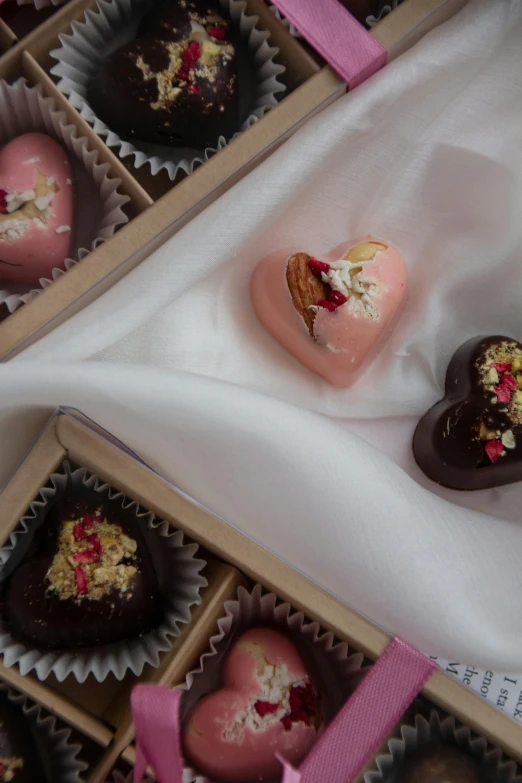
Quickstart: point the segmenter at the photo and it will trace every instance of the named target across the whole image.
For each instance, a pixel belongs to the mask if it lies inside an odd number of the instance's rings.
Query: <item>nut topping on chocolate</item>
[[[58,540],[58,550],[46,575],[49,584],[48,591],[55,592],[61,600],[74,597],[79,601],[83,599],[98,600],[115,590],[130,597],[137,570],[132,563],[136,558],[137,542],[125,534],[118,525],[108,523],[107,519],[97,513],[86,515],[78,520],[67,520],[63,522]]]
[[[383,242],[367,241],[354,246],[348,251],[343,259],[329,263],[319,260],[304,253],[296,253],[288,259],[286,270],[287,283],[294,307],[304,320],[311,337],[315,340],[314,327],[315,316],[321,307],[333,313],[340,307],[346,306],[349,310],[371,320],[377,320],[380,314],[373,301],[378,292],[378,287],[371,281],[364,278],[364,267],[366,263],[373,260],[378,253],[387,247]]]
[[[446,397],[427,413],[419,423],[413,441],[414,454],[418,464],[429,477],[446,486],[458,489],[479,489],[510,483],[522,479],[522,344],[508,337],[496,336],[471,340],[460,348],[451,360],[446,377]]]

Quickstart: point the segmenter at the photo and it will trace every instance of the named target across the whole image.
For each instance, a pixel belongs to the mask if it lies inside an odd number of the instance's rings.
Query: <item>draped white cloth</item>
[[[521,339],[522,265],[522,4],[517,0],[471,0],[464,10],[402,57],[312,121],[253,172],[99,300],[0,369],[0,479],[13,469],[50,409],[58,404],[75,406],[119,437],[176,485],[355,608],[427,652],[506,671],[522,671],[522,522],[522,484],[470,494],[441,490],[419,473],[411,454],[411,436],[418,417],[441,396],[447,360],[460,344],[473,335],[501,333]],[[404,252],[409,274],[409,303],[392,337],[367,374],[350,390],[335,389],[300,366],[256,321],[249,298],[249,280],[255,264],[266,253],[295,244],[318,256],[346,239],[369,233],[389,239]]]

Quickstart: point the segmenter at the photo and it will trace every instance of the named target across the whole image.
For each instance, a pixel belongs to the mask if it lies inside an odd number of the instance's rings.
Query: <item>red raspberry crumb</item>
[[[192,41],[182,55],[182,58],[185,63],[190,62],[196,62],[200,58],[201,54],[201,50],[199,45],[196,41]]]
[[[320,276],[322,272],[326,273],[330,270],[330,266],[328,263],[318,260],[314,258],[311,258],[308,263],[309,267],[314,274]]]
[[[187,86],[187,90],[189,93],[196,94],[200,94],[201,90],[199,86],[195,84],[191,83],[190,82]]]
[[[176,75],[179,81],[187,81],[189,78],[189,72],[188,70],[184,68],[180,68],[177,73]]]
[[[331,312],[333,312],[337,309],[338,305],[331,301],[322,299],[317,302],[317,305],[326,309]]]
[[[0,213],[4,214],[8,214],[6,198],[7,194],[7,191],[0,189]]]
[[[500,372],[502,372],[511,371],[512,367],[512,364],[508,363],[490,363],[490,366]]]
[[[4,778],[3,777],[7,771],[7,767],[4,764],[0,763],[0,778]]]
[[[502,382],[495,387],[495,393],[499,402],[510,402],[511,396],[511,392],[509,387]]]
[[[82,566],[77,566],[74,571],[76,582],[77,590],[78,594],[83,595],[88,594],[89,591],[88,586],[88,581],[87,576]]]
[[[497,461],[501,455],[501,453],[503,450],[503,443],[499,440],[490,440],[485,445],[485,450],[487,455],[491,461],[493,463]]]
[[[215,26],[217,27],[207,28],[207,33],[211,36],[217,39],[222,40],[226,40],[228,36],[226,28],[222,26]]]
[[[291,712],[290,715],[292,722],[302,721],[307,725],[311,725],[314,716],[316,711],[316,696],[312,686],[309,682],[306,686],[293,686],[290,693],[289,702]]]
[[[507,386],[511,390],[517,390],[518,386],[517,382],[513,376],[509,374],[504,374],[501,378],[501,385]]]
[[[279,703],[270,703],[262,700],[258,700],[254,705],[256,712],[262,717],[276,712],[279,707]]]
[[[339,291],[333,290],[329,292],[328,299],[337,305],[344,305],[347,301],[347,297]]]
[[[84,529],[82,525],[83,524],[78,523],[74,525],[73,534],[74,532],[74,537],[76,541],[86,540],[87,538],[87,534]]]
[[[97,534],[95,533],[94,533],[90,535],[89,534],[88,539],[89,543],[91,544],[94,550],[98,554],[102,552],[102,547],[101,542]]]
[[[82,521],[82,527],[85,529],[90,527],[97,522],[101,522],[101,516],[98,514],[84,514]]]
[[[100,554],[93,547],[92,549],[87,549],[80,552],[72,555],[72,558],[75,562],[85,564],[90,564],[98,562],[100,559]]]
[[[283,725],[285,730],[287,731],[291,730],[292,726],[292,720],[290,716],[291,715],[286,715],[282,717],[280,721]]]

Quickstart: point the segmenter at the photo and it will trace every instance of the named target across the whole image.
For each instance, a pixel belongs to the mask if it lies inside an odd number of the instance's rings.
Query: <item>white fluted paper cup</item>
[[[0,685],[0,692],[6,695],[10,701],[21,709],[29,726],[41,756],[42,764],[47,775],[47,779],[53,783],[80,783],[80,774],[87,769],[87,764],[77,757],[81,752],[81,746],[70,741],[71,730],[66,728],[57,728],[56,719],[41,707],[5,685]],[[13,779],[16,783],[16,773]]]
[[[237,600],[225,602],[225,614],[218,622],[218,633],[209,640],[210,650],[201,656],[198,667],[187,675],[180,710],[181,725],[186,720],[201,699],[222,686],[222,667],[227,654],[239,636],[251,628],[262,626],[272,628],[289,636],[296,645],[309,666],[320,693],[323,723],[327,724],[341,708],[349,696],[356,688],[368,667],[363,667],[364,655],[350,649],[347,643],[336,641],[334,634],[323,630],[317,622],[310,622],[302,612],[297,612],[287,603],[283,603],[272,593],[265,593],[259,584],[250,592],[240,586]],[[208,778],[187,766],[183,772],[183,783],[211,783]]]
[[[182,149],[136,141],[132,143],[123,139],[109,128],[94,112],[88,102],[88,85],[103,61],[123,44],[134,39],[141,19],[153,6],[153,0],[98,0],[96,12],[86,11],[84,22],[72,22],[72,33],[60,35],[61,47],[49,53],[57,62],[50,71],[58,79],[57,85],[85,120],[91,124],[94,130],[122,159],[131,158],[134,168],[148,166],[153,176],[164,169],[173,181],[179,172],[192,173],[195,167],[207,160],[232,140],[221,136],[215,147],[202,150]],[[258,17],[246,14],[246,0],[219,0],[221,11],[231,20],[232,26],[249,55],[245,59],[239,47],[238,54],[240,126],[237,133],[244,131],[262,117],[282,99],[287,87],[278,79],[287,69],[276,61],[278,50],[268,44],[269,32],[256,27]],[[254,67],[254,77],[250,79],[251,63]]]
[[[183,534],[172,529],[168,522],[157,520],[153,513],[142,510],[140,506],[83,468],[74,469],[65,461],[60,472],[53,473],[11,535],[8,543],[0,549],[0,581],[5,581],[25,557],[37,531],[45,522],[47,514],[69,488],[85,487],[99,493],[100,499],[134,514],[139,521],[141,534],[152,560],[164,606],[164,619],[158,627],[135,638],[94,647],[55,651],[28,646],[17,639],[0,612],[0,654],[6,667],[17,665],[21,674],[25,675],[34,670],[40,680],[44,680],[51,672],[62,682],[70,673],[80,682],[84,682],[90,673],[101,683],[111,672],[119,681],[130,671],[139,676],[146,664],[157,668],[160,661],[160,654],[171,649],[172,639],[180,635],[182,625],[191,621],[191,608],[201,602],[200,591],[208,582],[200,573],[207,563],[195,557],[198,547],[196,543],[185,543]]]
[[[8,283],[3,285],[0,277],[0,305],[4,304],[10,314],[23,304],[32,300],[38,293],[64,274],[115,233],[118,227],[128,222],[128,218],[121,207],[129,201],[129,197],[118,192],[121,180],[110,176],[109,164],[97,164],[98,152],[88,149],[88,140],[84,137],[78,137],[76,127],[68,122],[65,113],[57,109],[54,100],[45,96],[40,85],[32,87],[22,78],[12,85],[0,79],[0,147],[24,133],[39,132],[49,135],[66,148],[76,182],[76,192],[81,194],[81,201],[77,198],[76,216],[73,249],[70,257],[65,259],[63,268],[52,269],[52,278],[40,278],[38,287]]]
[[[384,783],[384,781],[394,780],[396,774],[407,760],[413,758],[420,752],[438,748],[461,749],[483,769],[488,781],[492,783],[522,783],[522,777],[517,775],[517,764],[513,761],[505,760],[500,749],[489,746],[486,739],[475,734],[466,726],[460,723],[450,716],[444,717],[434,709],[426,716],[419,713],[411,721],[400,726],[400,737],[392,738],[388,741],[388,753],[378,755],[371,769],[364,774],[364,783]]]

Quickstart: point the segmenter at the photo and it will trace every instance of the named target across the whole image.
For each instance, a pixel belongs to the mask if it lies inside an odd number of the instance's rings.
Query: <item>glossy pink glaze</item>
[[[10,193],[20,193],[35,189],[38,170],[47,177],[54,177],[58,189],[50,205],[51,214],[48,223],[42,226],[41,221],[31,220],[23,236],[11,239],[0,233],[0,281],[9,282],[36,284],[41,277],[50,277],[53,268],[62,267],[65,259],[69,255],[73,228],[73,176],[67,154],[58,143],[49,136],[39,133],[28,133],[14,139],[0,150],[0,189]],[[55,230],[67,225],[71,229],[58,234]]]
[[[274,630],[259,628],[248,631],[238,639],[227,658],[224,668],[224,688],[204,698],[198,705],[183,728],[183,742],[186,753],[194,767],[214,780],[236,781],[246,783],[253,781],[278,779],[281,774],[281,765],[275,754],[280,754],[294,765],[300,762],[316,739],[316,729],[301,722],[294,723],[288,732],[279,721],[262,730],[245,727],[240,741],[224,738],[224,730],[234,724],[237,717],[251,701],[263,693],[257,677],[258,665],[256,657],[244,646],[252,643],[259,647],[270,665],[286,664],[289,672],[297,680],[309,681],[309,676],[300,655],[291,641],[285,636]]]
[[[373,281],[379,288],[378,294],[371,300],[379,312],[379,319],[373,320],[344,306],[332,313],[321,307],[314,320],[315,342],[311,337],[303,320],[294,308],[286,280],[286,263],[293,253],[302,252],[302,248],[276,252],[265,257],[256,268],[252,279],[251,290],[252,300],[257,317],[269,332],[296,358],[309,369],[337,387],[348,387],[354,384],[367,368],[390,335],[406,298],[406,272],[404,262],[399,252],[386,242],[387,248],[377,254],[374,259],[364,263],[364,278]],[[349,249],[363,242],[383,242],[377,238],[363,238],[341,245],[327,255],[318,255],[317,258],[331,263],[344,257]],[[327,342],[338,351],[326,347]]]

